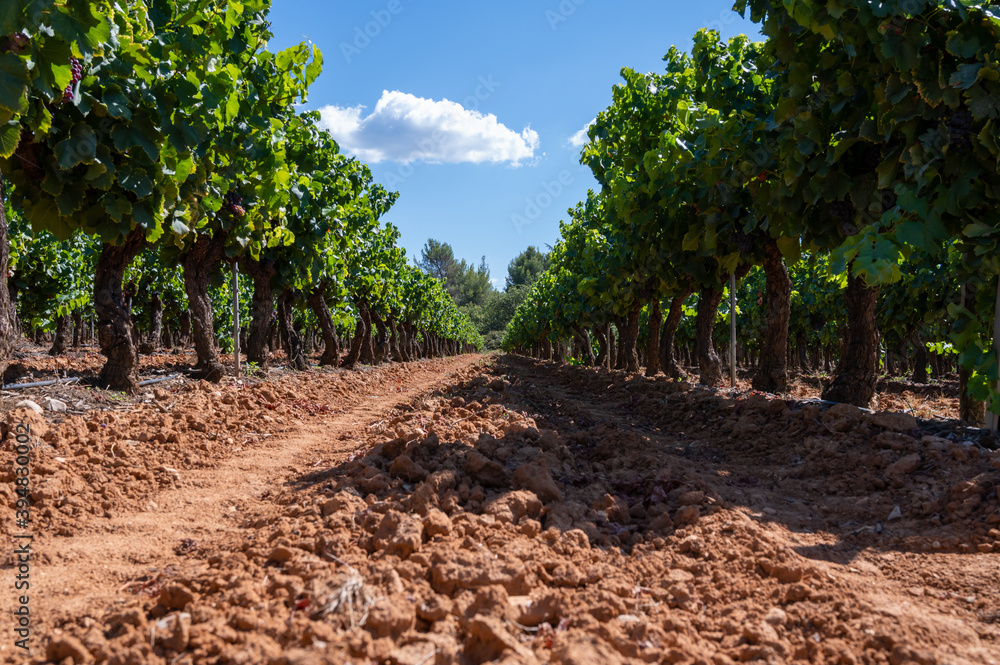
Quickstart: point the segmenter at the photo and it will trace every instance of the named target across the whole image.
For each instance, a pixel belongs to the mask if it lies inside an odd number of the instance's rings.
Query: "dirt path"
[[[40,564],[36,566],[37,592],[32,608],[37,620],[51,614],[92,616],[96,608],[110,607],[122,602],[122,586],[132,580],[147,580],[164,573],[171,576],[188,572],[202,564],[186,556],[185,549],[196,547],[208,551],[240,530],[245,513],[308,468],[348,454],[357,447],[367,427],[385,418],[399,406],[448,382],[454,374],[481,362],[480,356],[463,356],[458,358],[414,363],[404,382],[372,382],[364,393],[317,421],[299,421],[291,431],[267,437],[265,445],[240,450],[217,466],[177,472],[180,479],[172,488],[157,492],[136,508],[88,523],[84,533],[71,537],[37,536],[32,545]],[[12,610],[10,593],[0,598],[0,612],[7,617]],[[0,645],[0,662],[6,662],[12,650],[9,640]]]
[[[234,388],[191,386],[156,399],[125,418],[67,422],[44,435],[38,452],[40,520],[52,531],[71,534],[39,540],[38,648],[32,661],[116,665],[322,665],[485,665],[641,665],[733,665],[739,662],[822,665],[1000,665],[1000,453],[924,431],[911,416],[797,404],[750,394],[735,398],[667,380],[515,359],[467,357]],[[130,491],[122,495],[100,489],[108,479]]]

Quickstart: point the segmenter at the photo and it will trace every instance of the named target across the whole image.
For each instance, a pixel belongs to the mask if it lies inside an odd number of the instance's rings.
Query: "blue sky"
[[[579,164],[579,133],[608,103],[622,66],[642,71],[663,71],[662,57],[672,44],[687,50],[693,34],[702,26],[720,30],[725,38],[740,33],[759,35],[756,26],[730,11],[731,0],[684,2],[677,0],[507,0],[500,2],[393,0],[334,2],[327,0],[275,0],[271,13],[274,50],[309,39],[324,51],[325,70],[313,87],[308,107],[323,112],[324,123],[345,150],[370,164],[377,179],[402,196],[384,220],[399,227],[408,256],[416,258],[428,237],[452,244],[457,257],[477,263],[484,254],[499,288],[503,287],[509,261],[531,244],[543,248],[557,241],[559,220],[596,185],[588,169]]]

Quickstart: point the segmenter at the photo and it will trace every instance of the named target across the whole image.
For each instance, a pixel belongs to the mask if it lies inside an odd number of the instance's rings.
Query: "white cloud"
[[[329,130],[344,151],[371,163],[386,161],[405,163],[420,161],[441,163],[488,162],[520,165],[523,160],[533,159],[539,144],[539,135],[528,126],[519,133],[499,123],[495,115],[466,109],[460,104],[446,100],[436,101],[397,91],[384,91],[373,111],[366,116],[364,106],[348,107],[327,106],[321,109],[321,125]]]
[[[570,145],[577,148],[581,148],[589,142],[588,131],[590,127],[596,124],[596,118],[588,123],[579,131],[572,136],[569,140]]]

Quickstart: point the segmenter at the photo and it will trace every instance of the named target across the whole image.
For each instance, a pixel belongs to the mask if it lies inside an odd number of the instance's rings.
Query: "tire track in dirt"
[[[33,597],[34,622],[43,621],[56,611],[85,617],[122,600],[123,583],[169,568],[180,571],[199,565],[196,557],[188,558],[174,552],[185,538],[206,546],[239,533],[243,514],[318,460],[350,452],[358,445],[350,434],[378,420],[401,405],[444,384],[451,376],[482,361],[482,356],[468,356],[412,363],[414,373],[402,384],[380,384],[364,402],[337,406],[347,410],[330,416],[319,423],[300,422],[297,429],[274,436],[267,442],[225,459],[216,467],[183,471],[180,487],[159,492],[143,511],[119,513],[104,521],[91,520],[88,532],[66,538],[38,535],[32,547],[39,557],[32,572],[32,585],[41,589]],[[7,643],[0,645],[0,661],[4,661],[11,648]],[[12,594],[3,594],[2,605],[10,603]],[[0,609],[6,615],[9,607]]]

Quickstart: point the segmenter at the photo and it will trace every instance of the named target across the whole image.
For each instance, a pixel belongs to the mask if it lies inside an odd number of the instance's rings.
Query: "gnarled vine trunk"
[[[188,297],[193,327],[193,335],[198,361],[195,375],[207,381],[218,382],[223,378],[225,370],[220,360],[218,344],[214,330],[214,318],[211,300],[208,292],[211,272],[224,257],[224,239],[221,235],[217,236],[199,234],[194,244],[180,259],[183,270],[185,290]]]
[[[343,361],[341,366],[347,369],[353,369],[359,360],[362,352],[362,347],[369,327],[361,313],[361,304],[357,303],[358,312],[354,336],[351,341],[351,345],[347,355]]]
[[[307,371],[310,367],[303,350],[303,345],[301,337],[294,327],[294,313],[295,293],[290,289],[286,289],[280,295],[278,301],[278,323],[285,342],[285,349],[289,366],[299,371]]]
[[[617,339],[614,354],[614,363],[613,367],[620,370],[625,368],[625,352],[624,352],[626,332],[626,319],[617,316],[614,321]]]
[[[765,245],[765,253],[763,265],[766,281],[765,293],[766,307],[766,333],[761,345],[760,358],[752,383],[754,389],[772,393],[785,392],[788,387],[788,379],[786,357],[789,333],[791,282],[779,248],[773,239],[768,239]]]
[[[372,336],[375,364],[383,362],[389,357],[390,351],[390,340],[386,325],[377,312],[373,308],[369,307],[369,315],[375,327],[376,331]]]
[[[189,308],[185,308],[178,315],[180,329],[177,342],[178,345],[183,347],[190,345],[191,333],[191,317]]]
[[[72,316],[73,324],[73,347],[75,348],[79,347],[84,336],[82,316],[81,312],[78,310],[73,312]]]
[[[674,339],[683,315],[683,303],[692,294],[693,290],[689,285],[682,293],[675,296],[671,301],[670,308],[661,332],[660,343],[660,361],[663,372],[672,379],[679,380],[683,375],[674,355]]]
[[[619,344],[616,338],[616,328],[609,322],[605,327],[606,334],[608,342],[609,364],[608,369],[617,369],[619,354],[618,355]]]
[[[406,326],[392,318],[393,328],[393,336],[396,341],[396,349],[399,353],[399,361],[406,363],[410,362],[410,348],[409,341],[406,334]]]
[[[576,333],[580,344],[583,357],[588,366],[592,367],[596,365],[596,359],[593,351],[590,334],[588,330],[581,326],[576,327]]]
[[[69,313],[57,317],[56,322],[56,329],[53,344],[48,353],[54,356],[66,354],[71,340],[71,317]]]
[[[639,320],[642,307],[642,302],[635,302],[629,312],[626,319],[625,326],[622,336],[622,353],[624,358],[623,362],[618,363],[623,365],[623,369],[630,373],[635,373],[639,372],[639,359],[637,349],[637,343],[639,331]]]
[[[867,407],[875,395],[876,389],[879,349],[878,344],[879,337],[876,318],[876,308],[879,288],[866,285],[863,279],[852,275],[853,264],[848,269],[848,284],[845,294],[845,301],[847,306],[848,324],[844,354],[839,365],[837,375],[831,384],[822,392],[822,399]]]
[[[389,333],[389,360],[397,362],[403,361],[402,355],[397,334],[397,325],[394,316],[390,315],[387,319],[387,326]]]
[[[358,304],[361,317],[365,325],[365,332],[361,341],[361,350],[360,363],[367,365],[376,365],[376,359],[373,338],[374,332],[371,311],[366,300],[361,300]]]
[[[598,354],[596,360],[596,366],[607,368],[609,363],[609,346],[607,338],[601,326],[594,325],[592,329],[594,334],[597,338],[598,342]]]
[[[723,296],[722,290],[714,287],[704,287],[701,292],[698,301],[696,321],[696,334],[697,356],[700,373],[700,383],[711,386],[717,385],[722,382],[722,370],[721,361],[715,350],[712,337],[714,329],[716,315]]]
[[[646,365],[646,370],[645,375],[648,377],[656,376],[660,371],[660,342],[662,323],[662,316],[660,302],[658,297],[654,297],[649,304],[649,321],[648,325],[649,333],[645,355]]]
[[[158,293],[152,293],[150,300],[150,309],[151,321],[150,330],[147,339],[147,344],[154,350],[161,347],[163,323],[163,303]]]
[[[418,342],[418,331],[414,325],[408,324],[404,324],[403,328],[406,333],[409,357],[412,362],[420,359],[420,350]]]
[[[312,290],[308,299],[308,303],[318,319],[324,344],[324,351],[319,361],[320,366],[337,365],[339,354],[339,341],[329,308],[325,299],[327,285],[322,283]]]
[[[253,282],[253,291],[251,309],[251,321],[245,349],[248,362],[253,363],[262,368],[268,364],[268,351],[271,323],[274,316],[274,301],[271,281],[276,271],[274,263],[271,259],[263,259],[259,261],[248,258],[244,261],[245,270],[250,276]]]
[[[99,376],[99,384],[110,389],[133,393],[138,390],[138,358],[132,323],[123,291],[123,281],[124,273],[130,263],[142,250],[146,243],[144,231],[140,226],[129,233],[120,245],[104,244],[95,269],[94,286],[94,300],[98,339],[102,353],[107,360]]]

